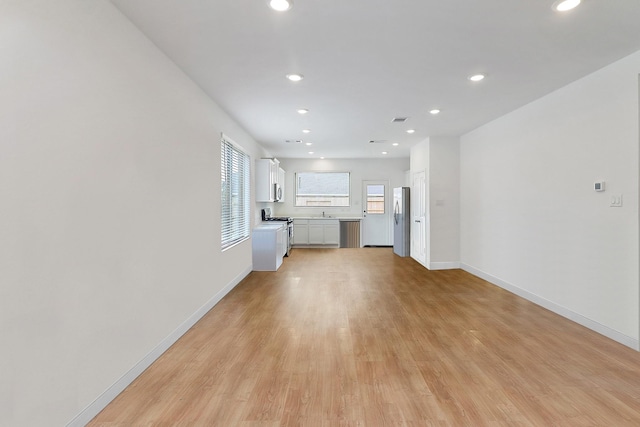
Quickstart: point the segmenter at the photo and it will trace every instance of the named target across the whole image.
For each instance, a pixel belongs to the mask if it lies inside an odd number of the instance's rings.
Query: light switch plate
[[[611,198],[610,207],[623,207],[622,196],[621,194],[616,194],[618,195],[612,195]]]

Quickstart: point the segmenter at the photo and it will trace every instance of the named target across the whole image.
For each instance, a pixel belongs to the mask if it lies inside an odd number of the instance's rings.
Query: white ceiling
[[[552,0],[295,0],[294,7],[286,13],[272,11],[265,0],[110,0],[213,99],[274,155],[281,158],[294,157],[361,158],[380,157],[383,150],[391,157],[408,157],[410,145],[434,135],[459,136],[640,49],[640,0],[584,0],[577,9],[561,14],[552,10]],[[482,83],[471,83],[466,77],[479,71],[488,75]],[[289,73],[303,73],[306,79],[293,84],[284,77]],[[393,117],[409,117],[405,123],[391,123]],[[295,110],[306,107],[311,111],[303,117]],[[436,117],[427,112],[436,107],[443,111]],[[286,140],[312,142],[312,148]],[[411,135],[406,133],[407,128],[417,130]],[[371,144],[371,140],[388,142]]]

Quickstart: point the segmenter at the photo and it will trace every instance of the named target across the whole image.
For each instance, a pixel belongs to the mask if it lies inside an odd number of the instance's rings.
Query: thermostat
[[[605,182],[603,181],[598,181],[594,183],[594,189],[596,192],[600,192],[605,190]]]

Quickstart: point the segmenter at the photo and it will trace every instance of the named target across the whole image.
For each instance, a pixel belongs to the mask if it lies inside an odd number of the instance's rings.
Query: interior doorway
[[[426,190],[426,175],[424,171],[414,173],[413,178],[411,198],[412,221],[411,228],[411,256],[426,267],[427,252],[426,239],[427,221],[426,212],[426,202],[427,197]]]

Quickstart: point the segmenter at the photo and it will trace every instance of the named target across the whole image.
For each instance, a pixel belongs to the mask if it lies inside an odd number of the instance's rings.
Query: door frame
[[[362,211],[361,236],[362,246],[392,246],[392,217],[391,213],[392,207],[392,199],[390,202],[390,195],[392,197],[389,180],[379,180],[362,180],[361,190],[362,198]],[[384,209],[385,213],[379,217],[376,215],[380,221],[384,226],[384,237],[379,241],[368,239],[367,234],[367,229],[371,227],[372,222],[367,222],[367,185],[384,185]],[[371,226],[367,228],[367,223]]]
[[[427,268],[429,256],[429,240],[427,234],[429,230],[427,207],[428,193],[428,188],[425,169],[412,173],[411,190],[412,195],[410,203],[411,205],[411,219],[412,223],[411,230],[411,245],[410,247],[411,257]],[[415,182],[422,176],[422,185]]]

